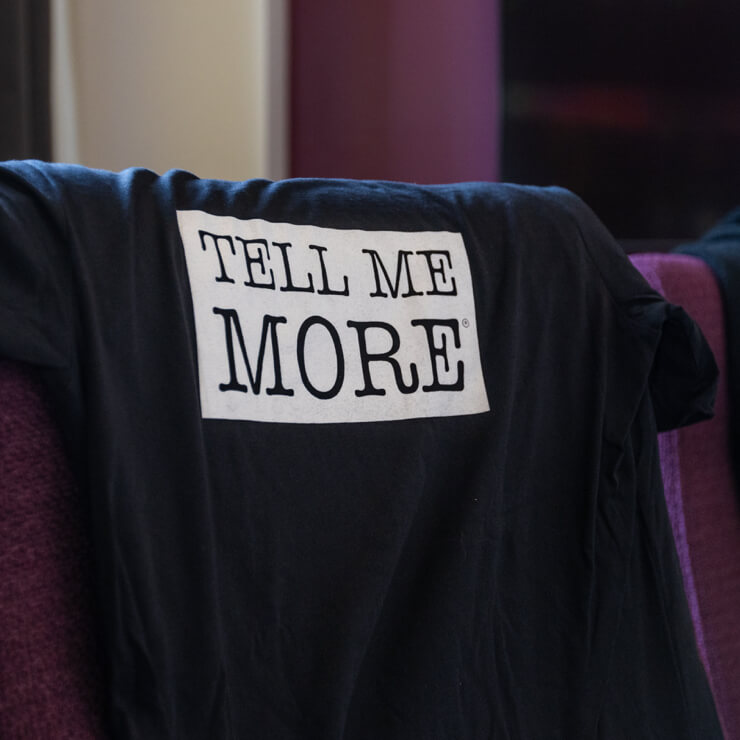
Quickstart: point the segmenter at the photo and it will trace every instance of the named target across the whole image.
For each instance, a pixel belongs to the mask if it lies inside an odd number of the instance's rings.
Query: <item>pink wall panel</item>
[[[498,170],[499,118],[499,23],[497,2],[486,0],[382,0],[354,4],[340,0],[293,0],[291,15],[291,173],[295,176],[330,176],[438,182],[497,178]]]

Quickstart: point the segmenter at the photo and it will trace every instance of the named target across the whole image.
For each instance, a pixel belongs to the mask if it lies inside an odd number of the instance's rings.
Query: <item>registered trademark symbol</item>
[[[462,326],[465,328],[469,327],[470,323],[468,319],[467,318],[463,318],[461,324],[462,322]]]

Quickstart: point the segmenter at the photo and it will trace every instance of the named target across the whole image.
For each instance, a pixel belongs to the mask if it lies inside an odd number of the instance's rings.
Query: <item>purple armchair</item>
[[[705,263],[694,257],[670,254],[641,254],[631,259],[651,285],[670,301],[683,306],[701,327],[715,355],[720,371],[720,379],[715,407],[715,417],[711,420],[660,435],[661,464],[666,498],[701,657],[705,666],[727,740],[740,739],[740,490],[736,488],[729,444],[729,420],[725,326],[722,302],[716,279]]]
[[[92,601],[88,584],[90,554],[83,526],[84,516],[59,440],[32,375],[21,366],[0,362],[0,738],[102,738],[100,674],[96,657]],[[728,445],[727,385],[722,378],[714,420],[663,435],[660,442],[666,494],[698,642],[728,740],[740,740],[740,497],[735,489]],[[722,369],[726,366],[723,313],[716,282],[707,267],[696,258],[671,255],[639,255],[632,259],[653,286],[673,302],[683,305],[702,327]]]
[[[9,740],[44,738],[84,740],[103,737],[101,716],[100,677],[96,656],[90,581],[90,553],[83,525],[82,507],[56,430],[33,375],[23,366],[0,361],[0,737]]]

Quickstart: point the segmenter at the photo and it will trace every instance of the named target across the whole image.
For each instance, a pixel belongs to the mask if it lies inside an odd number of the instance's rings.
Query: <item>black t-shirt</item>
[[[119,738],[441,739],[518,738],[715,738],[721,735],[693,638],[660,482],[655,428],[668,428],[710,416],[717,368],[693,321],[650,289],[589,210],[567,191],[487,184],[432,186],[324,180],[216,182],[175,171],[161,177],[140,169],[116,174],[63,165],[9,163],[0,168],[0,354],[41,367],[51,392],[90,511],[107,668],[109,728]]]

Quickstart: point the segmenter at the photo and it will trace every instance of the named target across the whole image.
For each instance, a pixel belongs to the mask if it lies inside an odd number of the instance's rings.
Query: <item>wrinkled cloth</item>
[[[135,168],[118,174],[26,161],[0,166],[0,355],[36,365],[50,392],[90,514],[107,675],[107,721],[114,738],[455,739],[478,738],[720,738],[721,733],[694,639],[660,480],[656,432],[711,416],[717,366],[693,320],[650,288],[588,208],[567,191],[481,183],[440,186],[321,180],[218,182],[175,171],[162,176]]]

